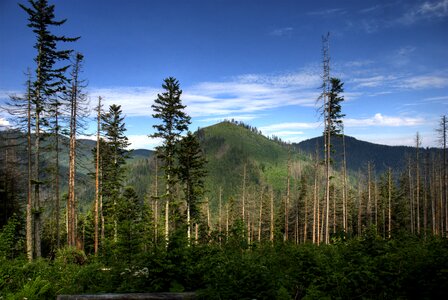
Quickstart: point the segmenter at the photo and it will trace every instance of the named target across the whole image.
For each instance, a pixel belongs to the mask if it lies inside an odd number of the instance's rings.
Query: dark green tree
[[[34,48],[38,51],[35,60],[36,64],[35,77],[32,90],[32,99],[34,110],[35,144],[34,177],[34,208],[33,212],[34,230],[34,244],[27,243],[27,248],[28,258],[32,261],[34,254],[37,258],[41,256],[41,207],[40,198],[41,174],[39,166],[41,153],[40,149],[41,131],[41,127],[44,123],[42,117],[44,111],[48,110],[47,106],[50,100],[55,98],[57,93],[61,91],[66,81],[65,73],[69,65],[58,66],[57,63],[68,59],[72,50],[57,50],[57,43],[62,42],[71,42],[75,41],[80,37],[70,38],[63,36],[58,36],[51,33],[50,26],[59,26],[65,23],[66,19],[59,21],[55,20],[54,9],[54,5],[49,5],[47,0],[29,0],[30,8],[20,4],[19,5],[28,15],[28,25],[36,35],[36,42]]]
[[[157,155],[164,162],[163,169],[165,174],[166,188],[165,199],[166,197],[165,218],[165,238],[168,243],[169,236],[169,206],[173,199],[174,188],[176,181],[177,169],[175,165],[175,156],[177,149],[177,143],[181,138],[181,134],[188,129],[190,122],[190,117],[184,111],[185,107],[180,99],[182,92],[178,80],[172,77],[165,79],[162,85],[165,92],[159,95],[152,106],[154,112],[153,117],[161,120],[161,124],[153,125],[156,131],[149,137],[162,139],[162,145],[157,148]]]
[[[331,85],[329,93],[328,100],[326,104],[326,110],[329,116],[330,122],[328,122],[328,126],[327,130],[329,130],[331,135],[337,135],[341,133],[343,123],[342,119],[346,115],[342,113],[341,106],[341,102],[344,102],[344,97],[340,94],[344,93],[343,84],[340,79],[336,78],[330,78],[330,83]]]
[[[106,140],[102,149],[100,145],[101,152],[102,178],[102,192],[104,207],[104,215],[109,218],[109,225],[113,222],[114,234],[114,241],[117,241],[117,227],[116,206],[119,200],[120,194],[122,189],[125,176],[125,171],[124,167],[129,151],[125,149],[130,145],[128,139],[125,135],[126,128],[122,114],[121,106],[113,104],[109,107],[109,111],[101,115],[102,127]]]
[[[134,255],[135,256],[140,252],[139,248],[143,239],[142,235],[143,223],[142,225],[143,211],[143,205],[139,200],[136,191],[131,187],[126,187],[117,206],[117,219],[119,224],[118,231],[117,249],[120,257],[124,257],[129,264],[132,264]]]
[[[199,213],[198,203],[200,200],[204,193],[204,181],[207,173],[205,168],[206,164],[206,160],[203,154],[198,140],[190,131],[180,142],[180,149],[178,158],[179,162],[179,178],[183,185],[183,189],[186,203],[187,203],[187,225],[188,227],[187,234],[189,241],[191,237],[191,220],[196,223],[198,221]]]

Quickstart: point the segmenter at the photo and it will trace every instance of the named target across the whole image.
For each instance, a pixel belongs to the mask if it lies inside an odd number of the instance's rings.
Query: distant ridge
[[[408,159],[414,159],[416,154],[416,148],[408,146],[392,146],[377,144],[359,140],[353,137],[345,136],[347,163],[348,170],[356,171],[365,168],[368,162],[373,163],[377,172],[381,173],[385,171],[390,167],[394,170],[399,171],[405,167]],[[323,159],[323,136],[303,141],[294,145],[294,148],[309,154],[314,154],[318,143],[320,151],[319,155]],[[336,168],[340,168],[342,162],[343,156],[342,137],[335,137],[332,139],[333,149],[333,153],[332,157]],[[422,159],[427,155],[441,153],[441,150],[436,148],[423,148],[419,150]]]

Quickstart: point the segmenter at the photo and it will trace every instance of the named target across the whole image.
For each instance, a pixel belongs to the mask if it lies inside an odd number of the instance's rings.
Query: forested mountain
[[[396,171],[401,171],[408,163],[409,159],[413,160],[416,154],[416,148],[408,146],[392,146],[377,144],[359,140],[353,137],[345,136],[345,146],[347,165],[348,170],[355,172],[365,168],[368,162],[372,163],[376,172],[380,174],[386,171],[389,167]],[[297,143],[292,144],[294,148],[305,153],[312,154],[316,153],[316,147],[320,150],[320,157],[324,157],[323,148],[324,138],[320,136]],[[341,168],[343,159],[343,140],[342,136],[336,136],[332,138],[332,149],[333,153],[332,158],[334,163],[333,165],[335,169]],[[432,155],[441,155],[443,150],[435,148],[420,148],[419,151],[422,158],[428,157],[432,159]]]

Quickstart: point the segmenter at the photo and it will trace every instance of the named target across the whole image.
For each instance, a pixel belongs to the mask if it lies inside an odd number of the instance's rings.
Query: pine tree
[[[104,212],[109,219],[109,223],[113,222],[113,233],[114,241],[117,241],[118,227],[118,223],[116,213],[116,208],[122,188],[125,174],[124,167],[128,153],[126,149],[129,145],[128,138],[124,134],[126,130],[125,126],[124,119],[120,105],[113,104],[109,107],[109,111],[101,115],[102,125],[102,129],[106,138],[103,148],[100,144],[101,154],[100,158],[102,165],[102,195],[104,198]]]
[[[159,95],[152,106],[154,112],[153,117],[161,120],[162,124],[153,125],[156,132],[150,135],[151,138],[162,138],[162,145],[157,148],[157,155],[164,163],[163,168],[165,175],[166,188],[165,193],[166,202],[165,213],[165,239],[168,244],[169,238],[169,213],[170,203],[173,199],[174,188],[176,181],[176,176],[177,172],[175,164],[175,156],[177,149],[177,143],[180,139],[183,132],[188,129],[190,122],[190,117],[184,111],[185,107],[180,99],[182,92],[178,80],[172,77],[164,79],[163,89],[166,91]]]
[[[82,91],[85,86],[84,81],[80,79],[80,75],[82,68],[83,54],[77,53],[72,67],[71,76],[71,87],[67,90],[66,99],[68,101],[70,114],[70,130],[69,135],[70,139],[69,152],[69,180],[68,189],[67,210],[68,218],[66,218],[72,222],[66,227],[70,230],[67,234],[68,245],[75,246],[76,238],[76,226],[75,222],[76,218],[75,186],[76,164],[76,148],[77,150],[76,138],[84,124],[84,119],[87,114],[87,101],[86,94]],[[57,202],[57,227],[58,247],[59,245],[59,205]]]
[[[198,221],[199,213],[198,203],[204,194],[204,182],[206,174],[205,165],[206,165],[206,161],[204,157],[199,143],[196,137],[190,132],[180,141],[179,162],[179,178],[183,185],[184,194],[187,205],[187,224],[188,228],[187,233],[189,241],[191,237],[191,220],[192,218],[195,224]]]
[[[75,41],[80,37],[74,38],[68,38],[64,36],[56,36],[49,31],[49,26],[59,26],[65,23],[67,20],[56,21],[54,13],[54,5],[49,5],[47,0],[29,0],[30,8],[20,4],[19,5],[28,15],[28,25],[36,35],[36,43],[34,47],[37,51],[35,60],[36,64],[35,77],[32,96],[34,108],[35,140],[35,154],[34,167],[35,178],[33,179],[34,187],[34,208],[33,212],[34,224],[34,242],[33,251],[37,257],[41,257],[41,217],[40,186],[42,183],[40,179],[40,148],[42,117],[43,112],[46,110],[49,99],[54,98],[61,89],[66,81],[64,74],[69,65],[56,67],[56,62],[67,60],[72,50],[57,50],[56,46],[58,42],[71,42]]]

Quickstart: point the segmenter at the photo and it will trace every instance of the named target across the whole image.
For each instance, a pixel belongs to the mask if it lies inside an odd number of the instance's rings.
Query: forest
[[[325,126],[321,137],[299,143],[288,143],[275,136],[267,137],[257,128],[240,121],[226,120],[212,126],[190,130],[191,118],[186,112],[179,80],[173,77],[164,78],[156,99],[148,99],[148,107],[157,123],[147,135],[161,141],[154,151],[139,149],[130,151],[124,114],[120,105],[104,106],[102,97],[95,98],[94,111],[88,101],[87,79],[83,77],[84,55],[69,48],[80,38],[58,35],[66,20],[59,20],[47,0],[29,0],[28,4],[18,4],[28,17],[28,26],[35,36],[35,65],[26,72],[23,94],[9,96],[9,101],[1,106],[11,125],[0,132],[0,299],[55,299],[56,295],[69,294],[138,293],[149,292],[194,292],[196,299],[440,299],[448,293],[448,221],[446,141],[448,124],[446,115],[441,116],[439,126],[434,134],[440,141],[438,148],[422,148],[420,133],[415,133],[415,147],[391,147],[361,142],[344,134],[344,82],[330,76],[329,35],[322,37],[322,81],[319,114]],[[90,121],[95,124],[94,140],[84,139]]]

